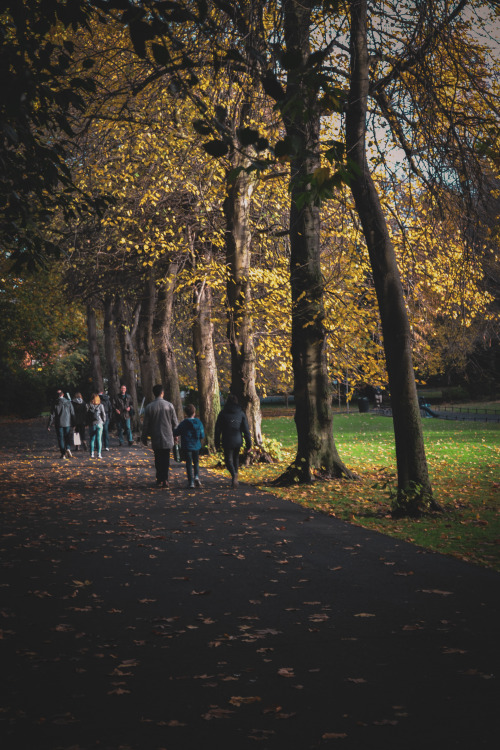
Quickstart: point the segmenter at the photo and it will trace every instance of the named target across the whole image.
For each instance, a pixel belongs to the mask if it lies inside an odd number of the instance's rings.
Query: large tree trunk
[[[351,80],[346,121],[346,139],[348,156],[358,168],[350,183],[357,211],[360,218],[369,254],[380,312],[393,415],[398,475],[398,500],[395,512],[414,515],[429,507],[439,507],[432,499],[432,491],[428,473],[412,358],[412,340],[399,271],[379,197],[369,171],[365,147],[366,121],[369,75],[369,58],[367,46],[367,0],[350,0],[351,22]]]
[[[154,354],[153,349],[153,323],[157,296],[155,282],[152,272],[144,285],[141,306],[137,331],[137,349],[141,376],[142,394],[145,399],[146,404],[154,400],[153,390],[155,370]]]
[[[140,303],[137,304],[132,315],[128,314],[123,300],[121,296],[117,296],[115,303],[115,317],[120,345],[122,366],[122,383],[126,385],[128,391],[132,397],[135,413],[133,424],[135,430],[138,430],[140,422],[136,380],[136,363],[135,352],[133,344],[138,323],[138,319],[140,310]]]
[[[220,395],[215,354],[213,343],[212,300],[212,291],[205,279],[196,282],[193,292],[193,346],[196,366],[200,414],[200,418],[204,425],[208,450],[212,453],[215,449],[214,438],[215,424],[220,408]]]
[[[117,356],[116,353],[116,326],[114,316],[114,300],[112,296],[108,294],[105,298],[104,303],[104,344],[108,378],[108,393],[112,399],[119,393],[120,384],[119,380]]]
[[[298,446],[295,461],[277,482],[283,483],[291,481],[311,482],[315,476],[354,478],[352,474],[342,462],[337,451],[333,435],[332,393],[327,370],[323,298],[323,282],[320,259],[320,223],[319,208],[311,201],[303,201],[307,180],[320,165],[319,146],[320,118],[316,92],[311,89],[298,68],[288,71],[286,97],[294,106],[284,110],[285,127],[291,142],[295,144],[295,154],[291,162],[290,257],[290,277],[292,300],[292,353]],[[313,0],[288,0],[285,4],[285,35],[287,51],[295,58],[306,62],[309,52],[310,17]]]
[[[228,320],[227,333],[230,345],[231,357],[231,392],[237,396],[247,416],[253,441],[258,445],[262,445],[260,400],[256,392],[255,379],[255,353],[253,341],[253,327],[250,309],[251,301],[250,269],[251,247],[251,235],[249,221],[251,199],[254,187],[253,180],[246,172],[242,171],[232,181],[228,180],[224,209],[226,221],[226,262],[229,269],[229,276],[227,286],[227,316]],[[233,168],[247,164],[239,152],[235,152]]]
[[[159,286],[154,322],[154,337],[161,379],[165,392],[165,398],[173,404],[179,419],[183,419],[183,411],[176,360],[171,338],[173,315],[173,304],[176,279],[179,267],[177,262],[173,261],[169,265],[166,280]]]
[[[88,337],[89,353],[93,384],[93,389],[97,392],[101,392],[104,387],[101,363],[97,335],[97,322],[95,310],[91,302],[87,303],[87,323]]]

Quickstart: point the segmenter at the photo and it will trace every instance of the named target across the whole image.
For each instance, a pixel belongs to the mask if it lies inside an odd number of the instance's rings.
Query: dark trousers
[[[170,464],[170,451],[169,447],[164,449],[155,449],[154,452],[155,459],[156,477],[157,482],[161,482],[168,481],[169,470]]]
[[[193,482],[194,478],[199,476],[199,450],[187,450],[186,453],[187,454],[186,461],[186,468],[188,481],[190,484]]]
[[[71,448],[71,429],[69,426],[65,427],[56,427],[56,432],[58,444],[62,457],[66,452],[66,450]]]
[[[241,445],[237,446],[223,446],[224,452],[224,457],[225,465],[231,476],[233,478],[238,474],[239,462],[239,457]]]

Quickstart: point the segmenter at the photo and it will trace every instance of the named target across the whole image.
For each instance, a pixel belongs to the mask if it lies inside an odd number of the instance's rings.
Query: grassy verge
[[[500,424],[453,422],[429,419],[423,420],[428,462],[435,495],[444,507],[444,513],[415,520],[393,520],[390,515],[390,490],[394,488],[396,469],[392,422],[390,418],[352,413],[335,417],[334,426],[337,446],[343,461],[361,477],[358,482],[330,481],[287,488],[269,487],[270,483],[294,457],[296,439],[293,419],[288,416],[263,418],[263,430],[266,438],[278,441],[283,445],[279,464],[254,466],[242,470],[242,479],[289,500],[353,523],[500,571],[500,521],[499,517],[500,485]]]

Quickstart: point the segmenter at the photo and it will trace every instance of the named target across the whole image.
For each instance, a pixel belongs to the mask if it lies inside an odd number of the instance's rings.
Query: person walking
[[[109,431],[112,415],[112,405],[111,400],[108,394],[102,391],[98,394],[104,408],[106,416],[106,421],[104,422],[102,434],[102,449],[105,451],[109,451]]]
[[[49,432],[53,423],[55,426],[58,444],[61,454],[61,458],[66,459],[72,456],[70,448],[71,444],[71,427],[73,423],[75,414],[73,405],[70,399],[65,397],[62,390],[57,390],[57,399],[52,408],[47,428]]]
[[[162,385],[158,384],[152,387],[155,400],[147,405],[145,409],[141,438],[142,443],[147,446],[150,437],[154,453],[157,485],[161,485],[165,488],[169,487],[170,452],[174,444],[173,430],[178,426],[178,420],[173,404],[164,399],[164,389]]]
[[[225,465],[231,476],[231,486],[234,488],[238,487],[239,453],[243,443],[242,435],[244,436],[246,447],[249,450],[251,446],[251,437],[248,422],[245,414],[239,404],[237,398],[234,394],[230,394],[227,399],[223,409],[219,414],[216,421],[214,438],[216,450],[220,450],[221,444],[223,449]]]
[[[97,452],[97,458],[102,459],[102,438],[103,426],[106,421],[106,412],[98,394],[93,393],[88,408],[88,415],[90,442],[90,458],[94,458]]]
[[[119,394],[114,398],[113,407],[115,411],[117,427],[117,434],[120,447],[124,442],[124,430],[129,446],[133,446],[133,437],[131,427],[131,418],[133,414],[133,410],[132,397],[127,392],[126,385],[121,385]]]
[[[199,475],[199,453],[205,434],[203,424],[196,416],[196,411],[194,405],[188,403],[184,409],[186,418],[180,422],[173,432],[175,437],[181,436],[181,448],[185,456],[188,487],[192,488],[201,486]]]
[[[80,436],[80,445],[74,445],[75,452],[79,450],[80,446],[83,450],[87,449],[85,438],[85,430],[87,422],[87,405],[84,401],[80,392],[76,392],[72,400],[74,411],[74,432]]]

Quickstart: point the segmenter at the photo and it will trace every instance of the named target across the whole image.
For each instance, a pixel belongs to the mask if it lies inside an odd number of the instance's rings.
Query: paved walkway
[[[3,698],[0,713],[0,747],[6,750],[176,750],[208,747],[220,750],[261,749],[372,748],[494,748],[498,739],[498,689],[499,575],[312,512],[244,485],[232,493],[227,482],[204,471],[202,489],[186,490],[183,467],[174,466],[171,492],[155,488],[151,452],[140,446],[112,449],[100,463],[81,453],[68,462],[59,459],[52,434],[36,421],[0,425],[1,534],[0,641]]]

